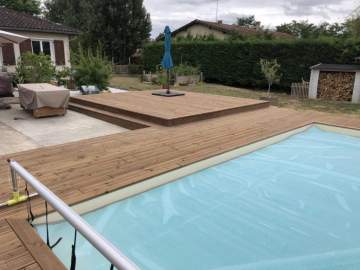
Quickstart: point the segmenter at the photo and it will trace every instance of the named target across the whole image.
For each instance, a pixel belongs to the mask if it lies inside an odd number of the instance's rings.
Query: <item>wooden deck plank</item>
[[[65,266],[61,262],[50,250],[35,231],[29,224],[26,220],[22,219],[8,219],[7,221],[10,226],[16,234],[26,248],[40,267],[40,268],[44,269],[61,270],[65,270]]]
[[[23,269],[35,263],[35,261],[27,249],[23,245],[7,222],[3,218],[0,222],[1,223],[0,230],[1,234],[0,235],[0,269]]]
[[[187,92],[184,96],[168,97],[164,97],[152,95],[152,91],[132,91],[127,93],[115,94],[108,94],[81,96],[71,98],[71,103],[85,106],[136,118],[146,121],[166,126],[170,126],[182,124],[241,112],[268,107],[270,102],[250,99],[237,98],[225,96],[208,95],[199,93]],[[75,106],[75,109],[81,110],[82,109]]]

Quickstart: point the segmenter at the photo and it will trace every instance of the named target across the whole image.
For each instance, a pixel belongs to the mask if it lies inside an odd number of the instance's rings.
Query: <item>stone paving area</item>
[[[8,154],[41,147],[60,144],[96,137],[118,133],[127,131],[127,129],[75,112],[69,110],[65,116],[43,118],[37,119],[33,118],[30,113],[24,111],[17,102],[17,98],[7,98],[6,102],[10,103],[12,107],[10,110],[0,110],[0,155]]]

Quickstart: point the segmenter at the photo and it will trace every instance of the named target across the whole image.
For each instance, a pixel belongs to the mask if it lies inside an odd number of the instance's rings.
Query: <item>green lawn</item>
[[[340,113],[360,115],[360,104],[354,104],[346,102],[329,101],[321,100],[300,99],[292,98],[290,95],[282,93],[272,93],[272,98],[271,102],[274,106],[291,108],[299,110],[313,110],[334,113]],[[201,84],[190,86],[186,86],[174,87],[177,89],[183,91],[188,91],[219,95],[258,99],[266,96],[266,91],[253,90],[242,88],[233,87],[216,84],[201,83]],[[134,77],[114,75],[111,80],[111,87],[125,88],[131,91],[134,90],[153,90],[161,88],[157,85],[151,84],[141,82],[138,77]]]

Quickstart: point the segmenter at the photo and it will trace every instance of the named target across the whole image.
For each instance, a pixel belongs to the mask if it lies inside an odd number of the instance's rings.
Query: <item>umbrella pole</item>
[[[167,89],[166,93],[169,94],[170,94],[170,69],[168,69],[167,72]]]

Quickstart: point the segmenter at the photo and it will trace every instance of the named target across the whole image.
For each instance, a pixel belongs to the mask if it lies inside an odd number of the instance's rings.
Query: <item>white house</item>
[[[221,21],[215,22],[205,21],[196,19],[188,23],[172,32],[172,36],[175,38],[192,36],[190,37],[201,37],[212,36],[219,40],[223,40],[227,38],[233,34],[237,34],[245,37],[248,36],[254,36],[265,33],[261,28],[259,23],[253,27],[241,26],[234,24],[226,24]],[[295,37],[287,33],[272,31],[268,32],[273,38],[282,39],[291,39]]]
[[[61,68],[65,66],[70,67],[70,56],[69,41],[71,37],[79,34],[78,30],[24,13],[0,7],[0,30],[7,31],[29,37],[29,39],[19,44],[14,44],[10,43],[2,45],[0,49],[0,67],[3,66],[10,72],[14,72],[17,61],[20,59],[22,53],[29,52],[36,53],[43,53],[49,55],[57,68]]]

